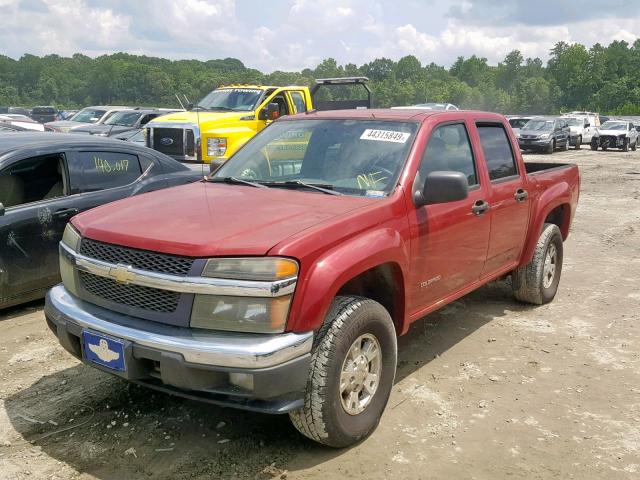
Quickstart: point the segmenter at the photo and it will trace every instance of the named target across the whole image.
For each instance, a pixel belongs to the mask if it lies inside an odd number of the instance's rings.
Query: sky
[[[0,0],[0,54],[18,58],[26,53],[37,55],[52,54],[67,56],[77,53],[93,56],[121,52],[177,59],[210,59],[231,57],[238,58],[247,66],[266,72],[277,70],[296,71],[314,67],[325,58],[335,58],[340,64],[353,63],[360,65],[382,56],[396,60],[406,55],[415,55],[424,65],[433,62],[449,67],[459,56],[479,55],[495,65],[514,49],[520,50],[525,57],[547,58],[550,48],[559,41],[583,43],[589,47],[595,43],[608,44],[614,40],[635,41],[640,35],[640,2],[623,0],[451,0],[268,0]]]

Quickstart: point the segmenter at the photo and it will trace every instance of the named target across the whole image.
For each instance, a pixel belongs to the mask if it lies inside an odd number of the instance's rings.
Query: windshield
[[[112,115],[109,119],[104,122],[105,125],[130,126],[135,125],[137,121],[140,117],[142,113],[136,112],[121,111]]]
[[[217,89],[211,92],[198,103],[197,107],[208,110],[237,111],[254,111],[263,91],[259,89],[237,88],[225,88],[223,89]]]
[[[287,182],[300,181],[325,187],[344,194],[375,197],[387,196],[394,188],[409,151],[418,127],[417,123],[371,120],[294,120],[274,123],[251,140],[217,171],[214,178],[225,178],[232,177],[273,186]]]
[[[625,130],[628,128],[627,127],[626,123],[617,121],[608,121],[604,123],[603,123],[600,128],[604,130]]]
[[[575,118],[567,118],[566,120],[568,125],[571,126],[584,126],[584,121],[583,119]]]
[[[532,120],[527,122],[523,129],[524,130],[549,131],[553,129],[554,124],[554,120]]]
[[[509,119],[509,122],[512,128],[521,128],[529,122],[529,119]]]
[[[104,115],[105,111],[95,109],[87,108],[80,111],[74,115],[69,119],[71,121],[85,123],[95,123]]]

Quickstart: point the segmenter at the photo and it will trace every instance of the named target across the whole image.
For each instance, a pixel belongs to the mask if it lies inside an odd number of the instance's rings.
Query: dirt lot
[[[350,449],[339,451],[319,447],[299,436],[285,417],[265,416],[194,403],[145,390],[80,364],[62,349],[44,324],[41,301],[0,313],[0,479],[120,479],[153,477],[163,479],[248,478],[465,478],[472,479],[519,478],[640,479],[640,152],[593,152],[584,150],[533,156],[529,159],[576,162],[580,165],[583,178],[580,206],[571,236],[565,247],[565,263],[559,294],[551,305],[535,308],[513,302],[508,282],[494,283],[415,324],[400,342],[400,367],[390,403],[377,431],[367,440]]]

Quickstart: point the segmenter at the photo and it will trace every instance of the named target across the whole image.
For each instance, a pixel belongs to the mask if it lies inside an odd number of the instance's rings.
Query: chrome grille
[[[183,155],[187,152],[184,151],[184,130],[181,128],[165,128],[155,127],[153,130],[153,143],[152,148],[168,155]]]
[[[85,290],[91,294],[109,301],[134,308],[147,310],[155,312],[168,313],[174,312],[177,308],[180,297],[179,293],[131,284],[120,284],[114,280],[102,277],[81,271],[79,275]]]
[[[129,265],[136,268],[149,271],[175,275],[186,276],[191,268],[194,260],[192,258],[176,256],[127,248],[99,242],[85,238],[81,241],[80,254],[109,263]]]

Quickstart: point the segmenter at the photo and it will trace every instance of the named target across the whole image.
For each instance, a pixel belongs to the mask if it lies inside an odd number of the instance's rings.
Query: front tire
[[[624,152],[628,152],[629,150],[629,143],[630,141],[627,137],[624,141],[623,145],[621,149]]]
[[[512,272],[512,286],[515,298],[523,302],[540,305],[548,303],[555,297],[560,280],[563,258],[563,243],[560,230],[556,224],[545,224],[536,246],[533,257],[527,265],[518,268]]]
[[[554,152],[555,146],[555,142],[553,141],[551,141],[546,148],[545,153],[550,154],[551,154]]]
[[[578,136],[576,140],[575,149],[577,150],[581,149],[582,140],[582,136]]]
[[[333,303],[323,325],[315,338],[309,374],[302,408],[289,414],[293,424],[302,434],[319,443],[338,448],[349,446],[369,436],[378,424],[386,405],[394,382],[397,359],[397,339],[393,322],[387,310],[379,303],[363,297],[351,296],[337,296]]]
[[[632,146],[631,144],[631,149],[632,151],[636,151],[637,147],[637,138],[636,140],[633,144]]]
[[[598,147],[598,143],[596,139],[592,139],[590,143],[590,147],[592,151],[597,151]]]

